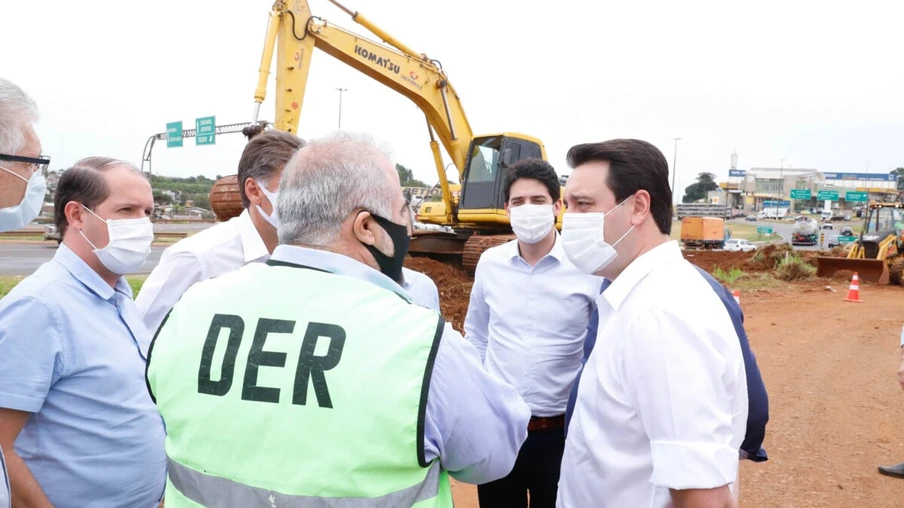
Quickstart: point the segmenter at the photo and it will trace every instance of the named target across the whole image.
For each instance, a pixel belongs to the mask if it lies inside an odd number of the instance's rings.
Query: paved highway
[[[0,275],[30,275],[42,264],[52,259],[56,252],[57,248],[56,242],[48,242],[44,244],[32,243],[6,243],[0,242]],[[159,261],[162,251],[166,248],[154,246],[146,264],[134,273],[149,274]]]
[[[748,222],[744,223],[760,226],[772,227],[774,232],[781,236],[785,242],[790,244],[791,236],[794,226],[794,222],[770,222],[766,221]],[[841,228],[846,226],[850,227],[859,224],[855,222],[839,222],[834,224],[835,229],[831,230],[819,230],[817,234],[824,234],[824,238],[823,249],[828,249],[827,243],[833,235],[838,235]],[[815,251],[820,249],[819,243],[815,246],[795,245],[794,249]],[[731,221],[734,222],[741,222],[739,221]]]

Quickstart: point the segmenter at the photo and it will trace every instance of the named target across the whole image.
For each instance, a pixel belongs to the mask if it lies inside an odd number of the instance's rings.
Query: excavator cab
[[[520,160],[532,158],[546,159],[543,144],[537,140],[524,135],[502,134],[475,137],[471,142],[463,176],[463,183],[457,211],[457,220],[463,222],[490,225],[497,225],[504,230],[508,228],[509,221],[504,209],[505,201],[503,188],[506,169]]]

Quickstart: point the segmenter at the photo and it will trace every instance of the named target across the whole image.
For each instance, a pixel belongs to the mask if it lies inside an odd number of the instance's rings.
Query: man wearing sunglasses
[[[50,161],[49,157],[41,156],[41,144],[33,126],[38,117],[37,105],[21,88],[0,76],[0,232],[20,229],[32,221],[39,214],[43,204],[46,190],[44,174]]]

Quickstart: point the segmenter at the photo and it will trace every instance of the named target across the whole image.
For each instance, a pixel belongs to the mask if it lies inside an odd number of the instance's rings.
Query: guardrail
[[[17,238],[39,236],[43,237],[45,231],[41,230],[18,230],[14,231],[11,231],[0,233],[0,237],[13,237]],[[188,237],[188,232],[155,232],[154,234],[155,238],[175,238],[180,239]]]

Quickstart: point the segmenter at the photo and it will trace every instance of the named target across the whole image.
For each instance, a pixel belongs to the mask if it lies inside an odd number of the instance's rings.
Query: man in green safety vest
[[[367,137],[339,133],[310,143],[296,153],[283,170],[278,198],[279,244],[266,264],[253,264],[192,286],[165,318],[151,346],[147,371],[147,385],[165,422],[168,475],[165,497],[167,507],[333,506],[354,507],[452,507],[449,477],[477,485],[507,476],[526,437],[530,411],[514,388],[485,372],[475,349],[435,311],[416,304],[398,282],[408,247],[407,216],[398,176],[388,157]]]

